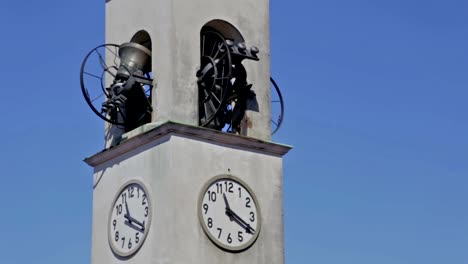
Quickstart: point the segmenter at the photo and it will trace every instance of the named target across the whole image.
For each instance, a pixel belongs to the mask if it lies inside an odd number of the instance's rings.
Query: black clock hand
[[[232,222],[233,220],[238,224],[245,229],[247,233],[255,234],[255,230],[246,222],[233,211],[229,208],[226,208],[226,213],[230,218]]]
[[[144,229],[144,224],[145,224],[143,220],[143,223],[142,223],[134,218],[130,216],[127,214],[123,216],[128,220],[128,222],[137,224],[138,225],[143,229]]]
[[[137,231],[144,233],[145,228],[143,227],[145,226],[139,227],[138,227],[131,222],[127,220],[127,221],[124,222],[126,225],[132,228]]]
[[[229,209],[230,209],[230,207],[226,197],[225,193],[223,193],[223,198],[226,206],[226,210]]]
[[[225,194],[226,193],[223,193],[223,197],[226,207],[225,206],[226,210],[226,214],[229,218],[231,222],[232,221],[234,220],[232,214],[228,213],[228,209],[229,211],[233,211],[230,208],[227,198]]]
[[[125,201],[126,214],[124,215],[127,219],[131,217],[130,214],[127,202]],[[130,218],[129,221],[131,222]]]
[[[127,202],[125,200],[126,214],[124,214],[124,218],[128,220],[129,224],[135,223],[136,224],[140,226],[143,231],[144,229],[144,222],[142,223],[137,220],[134,218],[130,216],[130,214]]]
[[[225,194],[226,193],[223,193],[223,197],[226,207],[226,215],[231,219],[229,220],[234,221],[246,230],[247,233],[255,234],[255,230],[247,223],[241,218],[230,208],[229,203]]]

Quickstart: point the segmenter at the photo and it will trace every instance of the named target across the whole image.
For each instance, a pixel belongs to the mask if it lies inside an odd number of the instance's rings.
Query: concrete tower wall
[[[290,148],[285,146],[243,138],[239,140],[239,136],[199,128],[180,125],[165,124],[153,130],[135,137],[113,148],[85,160],[95,169],[94,176],[92,259],[92,264],[117,264],[122,263],[183,264],[196,263],[217,264],[221,263],[230,264],[284,264],[283,228],[282,157]],[[206,182],[213,177],[221,174],[231,174],[240,178],[249,185],[256,195],[261,213],[262,225],[257,241],[248,249],[239,253],[230,253],[222,250],[212,243],[201,227],[198,217],[197,200]],[[113,199],[121,186],[131,180],[137,179],[147,186],[152,208],[152,219],[147,238],[137,254],[129,259],[120,259],[113,255],[108,242],[109,215]]]

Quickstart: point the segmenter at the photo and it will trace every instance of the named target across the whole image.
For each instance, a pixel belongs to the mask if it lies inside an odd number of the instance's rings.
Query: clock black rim
[[[198,198],[197,207],[199,222],[204,232],[213,243],[219,248],[225,251],[232,253],[239,253],[249,249],[249,248],[253,246],[260,236],[262,223],[263,218],[262,217],[260,205],[258,201],[257,197],[252,188],[243,180],[236,176],[229,174],[220,174],[209,179],[203,186],[200,193]],[[202,214],[201,207],[204,195],[209,186],[215,182],[223,179],[227,179],[231,180],[236,181],[246,189],[249,193],[253,199],[257,209],[257,219],[260,221],[257,221],[256,232],[255,236],[246,244],[242,246],[234,247],[230,247],[220,243],[218,240],[213,237],[209,231],[204,223],[203,212]]]
[[[149,233],[149,230],[151,226],[152,216],[152,204],[149,191],[148,190],[142,181],[138,179],[133,179],[124,183],[118,190],[112,202],[108,216],[108,225],[107,229],[108,237],[108,242],[112,252],[116,258],[123,260],[129,259],[135,255],[142,247]],[[119,198],[122,191],[132,184],[138,185],[144,190],[148,200],[149,216],[147,224],[146,233],[142,239],[140,245],[136,249],[124,254],[119,254],[119,250],[114,247],[111,240],[110,231],[110,225],[112,217],[111,217],[113,210],[114,205],[118,198]]]

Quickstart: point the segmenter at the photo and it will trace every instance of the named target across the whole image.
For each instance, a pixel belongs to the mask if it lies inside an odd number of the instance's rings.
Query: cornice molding
[[[196,140],[202,140],[209,143],[226,145],[225,146],[238,148],[250,151],[255,151],[269,155],[282,156],[289,152],[292,147],[287,145],[279,144],[248,137],[227,133],[215,130],[168,121],[161,124],[149,123],[122,136],[126,138],[118,145],[102,151],[83,160],[90,166],[95,167],[105,162],[115,158],[144,145],[167,136],[180,136]]]

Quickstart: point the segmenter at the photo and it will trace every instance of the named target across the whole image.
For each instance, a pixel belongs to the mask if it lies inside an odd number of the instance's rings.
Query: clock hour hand
[[[226,207],[225,206],[226,210],[226,214],[229,218],[231,222],[232,221],[234,220],[232,214],[229,214],[228,211],[233,211],[230,208],[227,198],[225,194],[226,193],[223,193],[223,197]]]
[[[226,206],[226,210],[228,210],[229,209],[230,211],[230,207],[228,201],[226,197],[225,193],[223,193],[223,198]]]
[[[125,201],[126,214],[124,215],[130,217],[130,214],[127,202]]]

